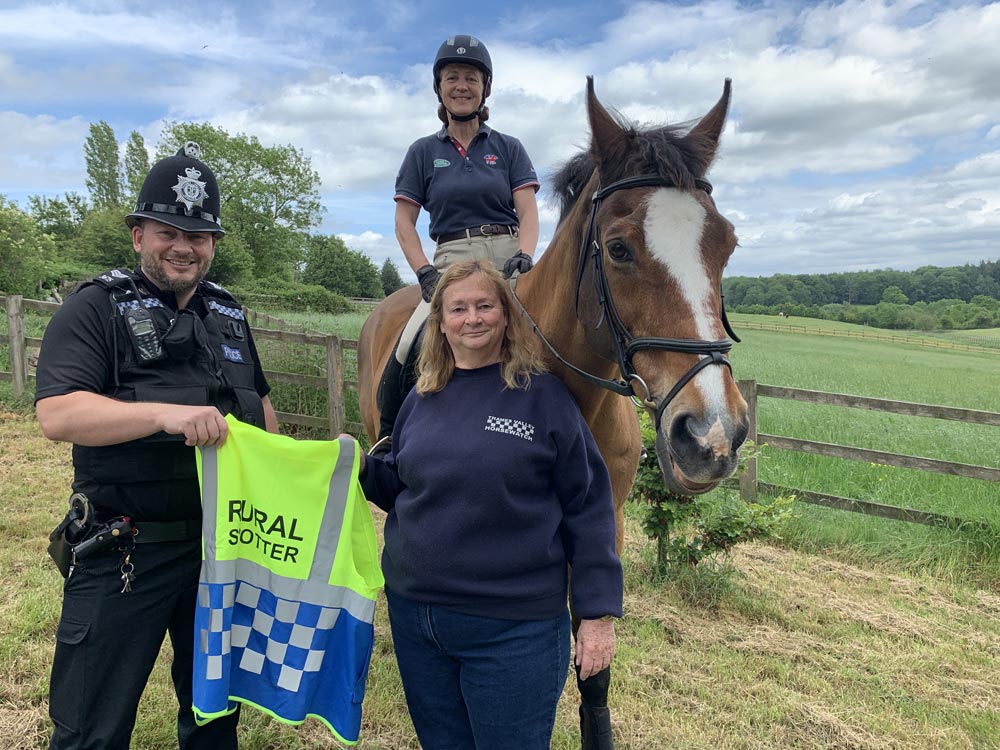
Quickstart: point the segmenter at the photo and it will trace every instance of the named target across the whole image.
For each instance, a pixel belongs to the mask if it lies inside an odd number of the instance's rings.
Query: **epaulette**
[[[76,291],[79,291],[90,285],[95,285],[108,290],[112,306],[116,309],[119,315],[123,315],[127,309],[134,309],[140,306],[140,301],[136,298],[133,286],[137,289],[142,297],[142,306],[147,308],[158,307],[163,307],[163,303],[149,290],[143,277],[131,270],[118,268],[110,270],[97,275],[92,279],[80,285]]]
[[[91,283],[99,285],[109,290],[121,287],[126,287],[130,286],[130,281],[137,283],[144,281],[141,276],[127,269],[118,268],[109,270],[97,275],[89,282],[85,282],[81,287],[85,286]]]
[[[227,290],[219,284],[206,280],[200,282],[203,292],[211,296],[228,301],[234,304],[238,304],[236,298]]]
[[[204,279],[201,283],[201,291],[207,296],[206,303],[208,308],[231,319],[243,321],[245,317],[241,305],[231,293],[219,284]]]

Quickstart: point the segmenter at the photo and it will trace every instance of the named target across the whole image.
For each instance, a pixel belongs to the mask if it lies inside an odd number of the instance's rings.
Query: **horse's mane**
[[[642,175],[656,175],[680,187],[690,188],[694,186],[694,179],[706,170],[710,159],[698,148],[700,144],[684,139],[692,124],[677,124],[642,129],[619,113],[611,111],[612,115],[624,132],[616,139],[609,152],[600,155],[602,185],[607,185],[627,177]],[[570,158],[553,177],[553,189],[560,202],[560,222],[583,192],[596,167],[596,155],[588,150],[579,153]]]

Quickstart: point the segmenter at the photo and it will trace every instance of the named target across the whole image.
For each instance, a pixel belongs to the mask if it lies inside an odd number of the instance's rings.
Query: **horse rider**
[[[487,258],[508,277],[531,270],[539,233],[536,193],[540,185],[528,155],[518,139],[486,126],[490,113],[486,103],[493,81],[493,64],[485,44],[473,35],[455,35],[442,42],[433,63],[433,89],[439,100],[438,115],[444,126],[436,133],[416,140],[409,148],[398,173],[395,188],[395,234],[406,259],[419,281],[422,299],[409,320],[385,368],[379,387],[380,429],[374,450],[381,455],[388,451],[388,445],[397,414],[410,385],[404,371],[414,341],[428,314],[430,300],[442,271],[459,260]],[[415,226],[422,207],[430,213],[430,235],[436,244],[432,263],[428,261]]]

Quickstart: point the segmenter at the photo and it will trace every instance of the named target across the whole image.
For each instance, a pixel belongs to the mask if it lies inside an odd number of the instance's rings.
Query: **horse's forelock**
[[[642,129],[634,124],[625,122],[623,128],[623,137],[618,141],[613,153],[601,155],[601,169],[602,183],[606,184],[630,177],[644,175],[655,175],[679,187],[694,188],[694,179],[703,175],[707,165],[701,155],[694,151],[693,144],[684,138],[689,128],[685,125],[672,125]]]
[[[553,178],[553,189],[560,202],[560,221],[562,220],[582,193],[585,186],[592,176],[595,166],[588,152],[580,152],[568,160]]]

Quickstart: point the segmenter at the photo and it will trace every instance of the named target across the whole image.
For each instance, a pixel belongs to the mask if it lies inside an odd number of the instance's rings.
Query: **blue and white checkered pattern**
[[[209,299],[207,303],[208,307],[228,317],[238,320],[245,320],[245,316],[242,310],[243,309],[226,306],[213,299]]]
[[[119,314],[124,316],[126,310],[132,309],[133,310],[140,308],[139,300],[134,299],[132,300],[117,302],[117,309]],[[143,307],[147,308],[158,307],[164,307],[163,303],[158,298],[152,297],[143,298]]]
[[[223,660],[228,656],[239,659],[232,666],[260,676],[268,663],[277,671],[277,686],[293,692],[299,689],[304,673],[320,671],[329,637],[342,610],[305,603],[285,600],[245,582],[234,584],[201,584],[199,589],[200,605],[208,610],[207,626],[200,630],[200,647],[207,660],[206,675],[209,680],[222,678],[225,672]]]

